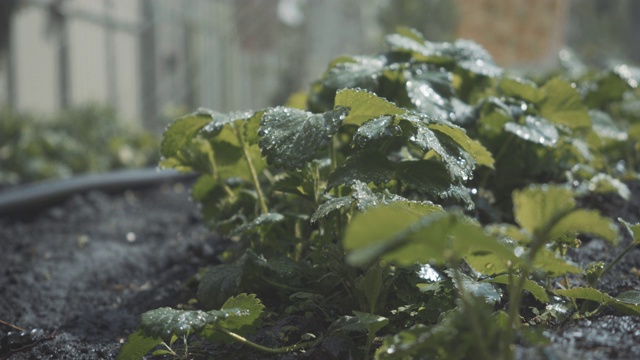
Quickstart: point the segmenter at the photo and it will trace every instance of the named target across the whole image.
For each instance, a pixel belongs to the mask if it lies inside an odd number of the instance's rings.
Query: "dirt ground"
[[[217,238],[202,226],[197,208],[188,198],[188,186],[180,183],[110,195],[94,192],[73,197],[63,204],[32,213],[30,219],[0,219],[0,319],[25,329],[42,329],[49,338],[12,355],[10,359],[114,359],[126,336],[136,329],[139,317],[144,311],[163,306],[173,306],[189,298],[185,283],[200,267],[213,262],[221,246]],[[544,348],[520,349],[517,357],[525,359],[640,359],[640,317],[606,314],[588,320],[572,321],[548,332],[553,344]],[[604,279],[602,287],[613,296],[630,289],[640,290],[640,249],[635,249]],[[630,222],[640,222],[640,182],[630,185],[635,196],[629,203],[614,197],[597,197],[586,202],[615,218],[619,216]],[[597,240],[590,240],[572,254],[574,261],[583,264],[596,260],[610,261],[620,250]],[[0,336],[12,331],[10,327],[0,324]],[[285,358],[312,358],[308,355],[298,357],[289,355]]]

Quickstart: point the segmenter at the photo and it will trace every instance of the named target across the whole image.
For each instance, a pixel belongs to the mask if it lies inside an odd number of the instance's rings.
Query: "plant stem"
[[[625,248],[612,262],[608,264],[608,265],[602,272],[598,278],[598,280],[599,280],[619,262],[622,258],[623,257],[636,246],[638,245],[638,242],[632,241],[630,245]]]
[[[259,201],[262,215],[269,212],[266,202],[265,197],[262,190],[255,167],[249,153],[241,131],[237,130],[235,126],[231,126],[237,138],[250,171],[253,183],[257,193]]]
[[[460,297],[463,303],[465,313],[466,313],[469,320],[474,334],[476,338],[476,342],[480,351],[480,357],[488,360],[492,359],[487,348],[484,340],[482,334],[483,334],[481,326],[475,312],[472,311],[471,304],[468,297],[469,296],[464,287],[463,282],[461,276],[457,267],[453,267],[454,280],[457,284],[458,290],[460,293]]]
[[[316,341],[311,341],[300,343],[294,345],[277,348],[271,348],[260,345],[249,340],[235,333],[216,325],[216,329],[229,336],[235,340],[243,344],[258,350],[269,353],[274,354],[280,354],[297,350],[304,348],[313,344]]]
[[[279,283],[269,279],[269,278],[265,276],[261,276],[260,278],[267,283],[275,287],[290,291],[297,292],[305,292],[308,290],[306,289],[298,288],[290,286],[285,284]]]

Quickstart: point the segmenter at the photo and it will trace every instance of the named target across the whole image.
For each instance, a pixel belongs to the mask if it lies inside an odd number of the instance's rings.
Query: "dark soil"
[[[187,186],[181,183],[112,195],[95,192],[75,196],[62,205],[32,213],[30,219],[0,219],[0,319],[25,329],[42,329],[52,337],[11,355],[11,359],[114,359],[127,335],[136,329],[140,313],[162,306],[173,306],[187,301],[192,294],[186,282],[202,266],[214,262],[221,249],[221,242],[202,226],[196,206],[188,200]],[[606,314],[587,320],[569,321],[546,334],[553,340],[550,346],[518,350],[518,358],[532,359],[640,359],[640,317]],[[640,249],[634,249],[602,282],[602,288],[614,296],[626,290],[640,290]],[[615,197],[600,197],[586,200],[586,205],[599,208],[607,215],[615,218],[619,216],[630,222],[640,222],[640,199],[637,195],[629,203]],[[609,261],[629,242],[627,236],[622,244],[615,248],[599,240],[584,240],[583,246],[570,254],[581,266],[596,260]],[[327,358],[345,359],[350,355],[328,351],[326,346],[315,353]],[[12,330],[9,326],[0,324],[0,336]],[[640,194],[640,183],[632,183],[633,194]],[[311,358],[307,356],[289,356],[285,358]]]

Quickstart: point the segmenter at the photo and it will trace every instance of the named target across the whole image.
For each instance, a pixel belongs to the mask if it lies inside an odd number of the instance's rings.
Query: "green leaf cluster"
[[[632,196],[624,180],[636,175],[640,137],[640,104],[633,73],[621,67],[578,76],[561,74],[530,80],[511,74],[497,66],[486,51],[473,42],[433,43],[412,30],[402,29],[387,38],[388,51],[372,56],[348,56],[335,59],[305,95],[297,94],[291,106],[221,114],[204,108],[177,120],[164,132],[161,166],[200,173],[192,192],[208,225],[234,242],[221,256],[222,263],[206,267],[199,275],[196,310],[159,309],[148,313],[130,342],[153,343],[140,337],[165,340],[197,334],[215,343],[233,340],[266,352],[289,351],[314,344],[311,350],[321,354],[326,344],[341,343],[349,356],[383,359],[432,358],[512,359],[514,344],[544,344],[544,336],[534,328],[560,319],[558,308],[576,317],[593,316],[606,307],[625,313],[638,314],[638,293],[629,292],[613,297],[597,289],[599,280],[638,242],[637,227],[620,220],[633,236],[633,242],[611,264],[593,263],[584,269],[566,257],[569,248],[578,247],[585,235],[603,239],[616,246],[619,236],[616,224],[595,210],[578,205],[591,195],[609,193],[628,199]],[[276,349],[261,347],[242,336],[256,331],[263,306],[243,293],[256,294],[268,304],[277,322],[287,316],[302,316],[318,323],[314,342]]]

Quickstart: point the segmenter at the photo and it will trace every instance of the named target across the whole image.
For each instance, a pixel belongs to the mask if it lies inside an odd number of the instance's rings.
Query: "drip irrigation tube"
[[[61,202],[74,194],[85,193],[91,191],[101,191],[111,193],[119,192],[129,189],[134,189],[155,186],[165,183],[190,180],[195,178],[196,174],[185,174],[170,170],[159,171],[153,167],[144,169],[124,170],[105,173],[79,176],[64,180],[58,180],[46,181],[13,187],[0,192],[0,217],[17,217],[36,212]]]

